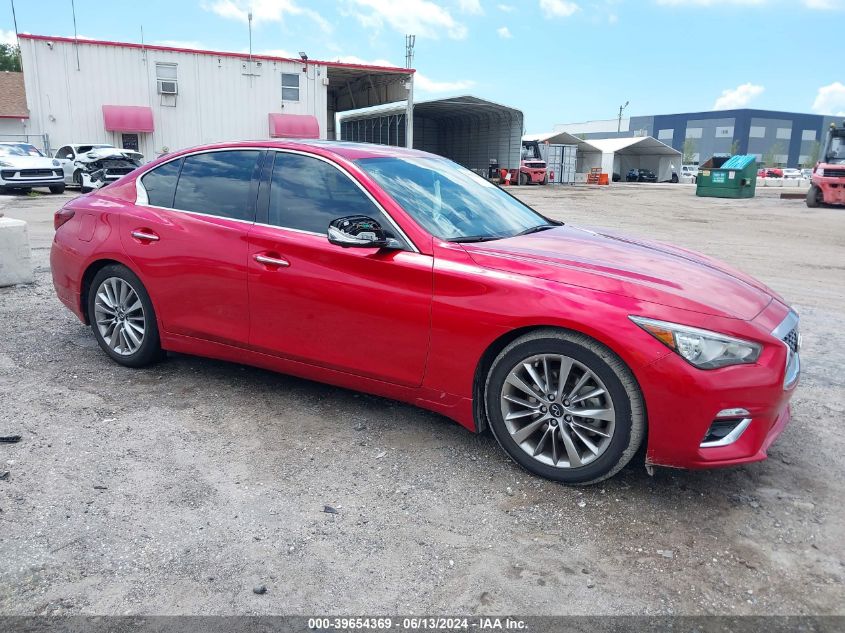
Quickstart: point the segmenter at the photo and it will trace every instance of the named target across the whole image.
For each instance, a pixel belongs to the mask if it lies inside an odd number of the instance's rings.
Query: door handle
[[[257,262],[268,266],[279,267],[289,267],[290,263],[286,260],[282,258],[263,255],[255,255],[254,258]]]
[[[148,232],[141,230],[135,230],[131,232],[131,236],[139,240],[144,241],[159,241],[160,237],[154,233]]]

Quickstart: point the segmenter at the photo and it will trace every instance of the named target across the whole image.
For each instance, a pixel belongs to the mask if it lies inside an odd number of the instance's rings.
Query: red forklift
[[[821,158],[813,170],[812,183],[806,197],[807,206],[813,208],[817,207],[821,204],[828,204],[845,205],[845,123],[839,126],[832,122],[825,141]]]

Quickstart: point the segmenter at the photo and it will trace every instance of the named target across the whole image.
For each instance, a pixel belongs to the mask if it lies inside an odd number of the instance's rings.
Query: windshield
[[[832,138],[827,158],[827,162],[834,164],[845,164],[845,138],[837,136]]]
[[[411,157],[407,158],[374,158],[360,159],[355,162],[366,172],[408,213],[429,232],[440,238],[453,241],[491,239],[510,237],[534,228],[549,225],[548,220],[499,188],[468,170],[446,159],[431,157]]]
[[[20,148],[16,146],[12,145],[0,145],[0,155],[5,156],[26,156],[27,154]]]

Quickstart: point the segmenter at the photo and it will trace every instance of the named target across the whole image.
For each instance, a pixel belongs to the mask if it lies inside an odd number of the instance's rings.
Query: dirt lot
[[[574,614],[845,614],[845,433],[845,212],[766,197],[740,202],[696,198],[688,186],[618,186],[604,189],[533,187],[516,191],[543,212],[560,219],[674,242],[727,260],[777,288],[801,312],[805,343],[803,381],[794,399],[794,420],[764,463],[710,473],[658,470],[653,478],[634,464],[605,484],[587,489],[567,488],[529,476],[507,460],[490,436],[476,437],[446,419],[402,404],[245,367],[180,355],[140,372],[121,368],[102,355],[90,333],[53,296],[48,265],[52,213],[61,202],[61,196],[2,198],[5,214],[30,221],[36,271],[36,284],[0,290],[0,435],[22,434],[19,444],[0,444],[0,472],[11,472],[0,484],[0,612],[7,614],[462,613]],[[259,583],[268,587],[265,596],[251,591]]]

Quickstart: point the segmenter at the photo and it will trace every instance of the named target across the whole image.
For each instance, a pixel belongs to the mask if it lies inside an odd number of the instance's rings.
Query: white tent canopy
[[[672,172],[680,169],[682,158],[681,152],[650,136],[638,137],[595,139],[582,139],[565,132],[525,135],[522,140],[534,140],[542,143],[578,145],[578,164],[577,171],[581,174],[587,174],[591,168],[601,167],[603,172],[609,174],[618,173],[624,179],[626,173],[631,169],[651,169],[657,176],[659,181],[671,180]]]

